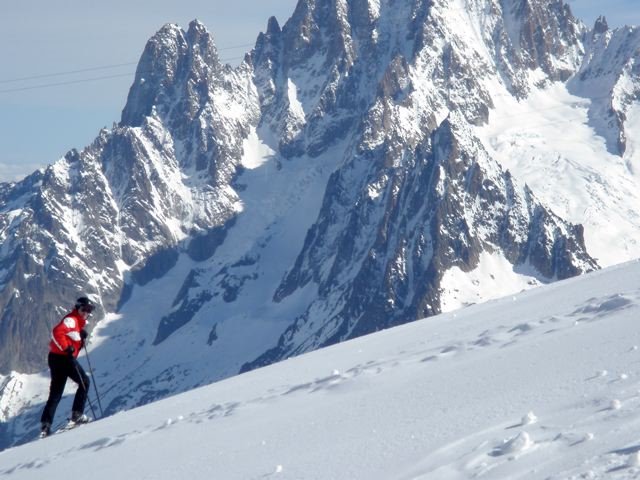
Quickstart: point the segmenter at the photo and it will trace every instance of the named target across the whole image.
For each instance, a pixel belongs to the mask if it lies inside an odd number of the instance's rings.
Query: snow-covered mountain
[[[191,478],[324,480],[329,479],[371,480],[527,479],[531,480],[634,479],[640,474],[638,430],[640,426],[640,333],[636,325],[640,311],[640,265],[637,261],[352,340],[113,416],[82,427],[0,453],[0,477],[15,480],[43,478],[63,480],[75,469],[89,469],[93,480],[109,480],[115,477],[164,479]]]
[[[302,0],[282,28],[274,18],[238,68],[220,64],[211,34],[195,20],[186,31],[175,25],[164,26],[146,45],[119,124],[101,132],[92,144],[16,184],[0,184],[0,373],[0,447],[22,441],[35,426],[47,384],[33,373],[42,369],[50,327],[81,292],[92,295],[103,306],[89,344],[108,414],[334,343],[640,256],[638,173],[636,71],[637,29],[608,30],[602,18],[591,31],[577,21],[561,0],[470,0],[440,3],[424,0]]]

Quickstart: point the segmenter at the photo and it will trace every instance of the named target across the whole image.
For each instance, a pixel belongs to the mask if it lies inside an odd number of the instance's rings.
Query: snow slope
[[[546,88],[534,90],[526,100],[519,101],[510,95],[495,95],[495,109],[491,112],[489,124],[477,130],[486,148],[507,169],[527,183],[541,200],[563,218],[584,226],[587,250],[596,258],[601,266],[614,265],[640,256],[640,213],[632,205],[640,205],[640,178],[632,169],[640,160],[636,137],[630,134],[629,146],[624,157],[608,152],[606,142],[589,123],[588,109],[592,102],[591,97],[598,98],[598,91],[583,91],[584,97],[570,95],[565,84],[556,83]],[[629,117],[629,131],[634,133],[637,124],[636,107],[632,107]]]
[[[90,472],[93,480],[120,478],[151,479],[199,478],[250,479],[415,479],[518,478],[534,479],[635,478],[640,474],[640,333],[637,322],[640,312],[640,261],[633,262],[374,334],[302,356],[107,418],[76,430],[0,452],[0,478],[65,480],[71,471]]]

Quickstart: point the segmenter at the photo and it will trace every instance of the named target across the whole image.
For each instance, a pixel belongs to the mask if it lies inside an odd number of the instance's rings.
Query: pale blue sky
[[[165,23],[177,23],[185,29],[191,19],[198,18],[212,32],[222,59],[234,64],[253,44],[259,32],[266,28],[267,19],[274,14],[282,25],[293,12],[297,0],[158,0],[151,2],[112,0],[108,2],[89,2],[85,0],[21,0],[1,2],[0,11],[1,26],[0,31],[0,181],[14,180],[56,160],[72,148],[82,148],[94,139],[101,128],[119,120],[133,76],[135,65],[81,72],[73,75],[50,76],[27,80],[17,79],[126,63],[136,62],[147,40]],[[599,14],[605,14],[611,26],[627,24],[640,25],[640,0],[568,0],[574,14],[590,25]],[[39,86],[112,75],[114,78],[43,88]]]

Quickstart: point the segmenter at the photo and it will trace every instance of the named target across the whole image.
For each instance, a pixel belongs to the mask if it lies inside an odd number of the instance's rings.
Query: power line
[[[15,82],[26,81],[59,76],[71,75],[93,71],[110,69],[139,64],[136,62],[127,62],[125,63],[111,64],[85,68],[81,69],[50,73],[40,74],[30,76],[6,79],[0,80],[0,84],[11,83]],[[222,51],[255,46],[252,44],[242,44],[240,45],[236,45],[219,48],[216,51]],[[242,57],[237,57],[235,58],[221,59],[222,62],[239,58],[244,58]]]
[[[132,73],[127,73],[125,74],[119,74],[96,77],[76,80],[69,80],[69,81],[53,83],[22,87],[0,90],[0,93],[16,92],[44,88],[67,85],[83,83],[115,78],[122,77],[128,77],[134,74]]]
[[[86,83],[103,80],[124,77],[133,77],[137,72],[128,72],[128,73],[108,75],[74,80],[69,80],[62,82],[44,84],[29,86],[4,89],[0,90],[0,94],[3,93],[15,92],[40,89],[45,88],[75,84]],[[245,57],[232,57],[219,60],[222,62],[227,62],[233,60],[237,60]],[[78,72],[109,68],[107,65],[103,67],[97,67],[76,71]],[[64,75],[64,73],[60,73],[56,74],[49,74],[32,78],[40,78]],[[150,71],[140,73],[150,73]],[[132,65],[130,64],[120,64],[123,65]]]
[[[0,94],[4,93],[33,90],[38,89],[99,81],[109,79],[134,76],[135,72],[110,75],[60,82],[0,90]],[[566,108],[570,105],[562,104],[551,107],[532,109],[509,115],[499,115],[493,119],[493,121],[526,116],[535,113]],[[522,127],[526,130],[539,127],[556,125],[568,123],[575,123],[576,119],[570,119],[568,120],[560,120],[547,122],[545,124]],[[593,97],[577,97],[592,101],[594,100],[607,99],[611,97],[607,95]],[[233,57],[220,61],[228,61],[242,58],[244,57]],[[580,107],[588,109],[588,105],[577,105]],[[94,69],[86,69],[83,71],[89,71]],[[142,72],[143,74],[150,72]]]
[[[36,75],[32,76],[16,78],[10,79],[0,80],[0,84],[32,80],[52,77],[70,75],[79,73],[83,73],[92,71],[108,69],[121,67],[126,66],[134,65],[138,62],[128,62],[126,63],[116,64],[100,66],[68,71]]]
[[[137,72],[127,72],[129,73],[116,74],[51,83],[5,89],[0,90],[0,94],[5,93],[24,91],[61,86],[93,82],[98,81],[133,76]],[[59,72],[12,79],[0,80],[0,84],[7,83],[55,77],[115,68],[134,65],[139,62],[129,62],[117,64],[105,65],[63,72]],[[534,113],[565,108],[569,105],[563,104],[551,107],[532,109],[508,115],[500,115],[493,119],[498,120],[527,116]],[[595,97],[577,97],[592,101],[611,98],[609,94]],[[576,119],[562,120],[545,123],[545,125],[554,125],[566,123],[574,123]],[[253,44],[238,45],[225,47],[217,50],[228,50],[253,46]],[[221,63],[244,58],[243,56],[220,59]],[[588,105],[579,105],[577,106],[588,109]],[[504,94],[497,97],[509,96]],[[138,72],[143,74],[151,72]],[[536,128],[530,126],[528,128]]]

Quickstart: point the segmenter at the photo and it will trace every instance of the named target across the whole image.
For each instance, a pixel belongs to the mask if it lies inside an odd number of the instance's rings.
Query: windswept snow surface
[[[134,479],[353,479],[406,480],[487,478],[566,479],[592,478],[627,479],[640,477],[640,261],[629,263],[367,336],[232,378],[105,419],[77,429],[0,453],[0,478],[66,480],[72,471],[90,472],[91,480]]]

